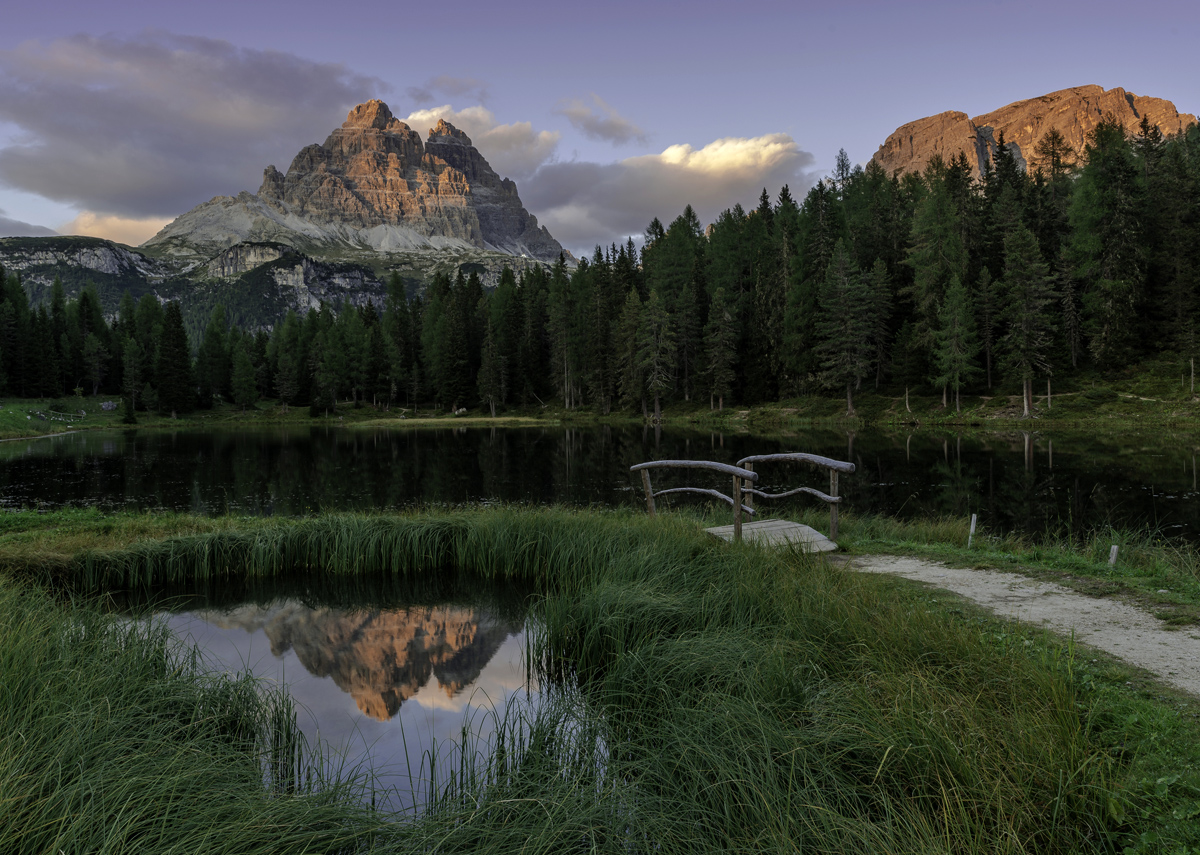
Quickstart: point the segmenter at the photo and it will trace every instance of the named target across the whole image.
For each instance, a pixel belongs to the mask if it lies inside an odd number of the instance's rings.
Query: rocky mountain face
[[[392,115],[386,103],[374,99],[351,110],[346,121],[321,144],[306,145],[296,156],[285,174],[268,165],[258,193],[214,198],[174,220],[142,247],[152,254],[180,256],[215,254],[243,241],[280,242],[309,253],[327,249],[384,253],[444,249],[490,251],[554,262],[564,250],[523,206],[514,183],[498,176],[464,133],[443,121],[429,131],[428,141]]]
[[[1144,117],[1165,135],[1178,133],[1197,120],[1195,115],[1180,113],[1170,101],[1130,93],[1119,87],[1108,90],[1096,85],[1066,89],[1015,103],[973,118],[961,112],[949,111],[905,124],[890,135],[872,158],[890,173],[922,172],[934,155],[940,155],[947,162],[964,152],[978,176],[994,155],[1001,135],[1021,166],[1027,168],[1038,142],[1051,129],[1057,130],[1078,155],[1082,153],[1088,136],[1104,117],[1113,116],[1131,133],[1136,133]]]
[[[258,192],[217,197],[186,212],[137,249],[90,237],[0,238],[0,266],[21,276],[34,299],[45,299],[56,276],[72,297],[87,283],[96,285],[104,310],[112,315],[126,289],[136,298],[151,292],[161,300],[181,300],[188,328],[200,331],[215,304],[223,303],[232,322],[249,329],[272,326],[290,309],[302,314],[325,303],[382,306],[388,277],[398,273],[410,292],[417,292],[437,275],[478,274],[485,287],[494,286],[506,265],[519,275],[530,267],[572,258],[523,206],[514,183],[498,176],[464,133],[444,121],[428,131],[428,140],[393,116],[385,103],[375,100],[356,106],[323,143],[301,148],[285,174],[269,165]]]

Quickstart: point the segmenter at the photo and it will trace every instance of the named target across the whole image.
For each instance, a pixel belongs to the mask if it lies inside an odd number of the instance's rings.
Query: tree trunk
[[[1026,377],[1023,381],[1023,390],[1022,394],[1023,402],[1023,418],[1029,418],[1031,413],[1031,379]]]
[[[955,397],[956,413],[961,413],[960,396],[960,390],[956,388],[955,393]]]
[[[656,424],[661,422],[660,396],[656,391],[654,398],[654,420]]]
[[[855,414],[852,397],[852,384],[847,383],[846,387],[847,409],[847,417],[853,417]]]

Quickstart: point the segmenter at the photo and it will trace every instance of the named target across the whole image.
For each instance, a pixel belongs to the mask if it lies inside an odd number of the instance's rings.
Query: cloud
[[[466,133],[495,171],[502,176],[511,178],[520,183],[528,179],[541,167],[553,158],[561,137],[561,133],[549,131],[535,131],[529,122],[498,124],[493,113],[482,106],[474,106],[455,111],[449,104],[434,108],[415,111],[403,121],[423,135],[442,118]]]
[[[482,104],[487,102],[489,95],[486,84],[475,78],[461,78],[444,75],[439,75],[426,82],[423,86],[407,88],[406,92],[413,101],[418,104],[432,103],[440,97],[477,101]]]
[[[588,255],[597,243],[623,242],[628,236],[640,234],[655,216],[667,225],[690,203],[703,223],[713,222],[721,211],[737,203],[754,208],[764,186],[772,196],[786,183],[795,198],[802,198],[815,182],[814,158],[786,134],[772,134],[753,138],[721,138],[698,149],[688,145],[672,145],[659,154],[630,157],[614,163],[564,162],[546,164],[519,190],[526,205],[563,245]]]
[[[13,219],[6,216],[4,211],[0,208],[0,237],[33,236],[53,236],[59,234],[54,230],[44,227]]]
[[[638,127],[627,119],[619,115],[617,111],[596,95],[592,93],[590,105],[579,99],[569,99],[562,102],[555,112],[565,116],[571,124],[589,139],[611,142],[615,147],[635,141],[645,144],[647,140],[646,134]]]
[[[168,223],[171,219],[161,218],[125,218],[120,216],[99,214],[89,211],[84,211],[71,221],[60,227],[58,233],[66,235],[82,235],[103,238],[130,246],[137,246],[149,239]]]
[[[121,220],[174,216],[216,195],[257,189],[265,164],[285,166],[304,143],[322,140],[348,108],[386,89],[382,81],[351,72],[342,65],[309,61],[286,53],[239,48],[225,41],[150,31],[133,37],[79,35],[46,43],[30,42],[0,52],[0,119],[20,127],[19,139],[0,148],[0,183]]]

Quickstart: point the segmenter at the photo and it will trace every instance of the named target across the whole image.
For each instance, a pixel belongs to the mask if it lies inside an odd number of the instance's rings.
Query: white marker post
[[[971,520],[970,529],[967,547],[970,549],[972,544],[973,537],[976,530],[977,514],[971,514]]]
[[[1109,566],[1115,566],[1117,559],[1118,551],[1118,547],[1115,543],[1111,547],[1109,559]]]

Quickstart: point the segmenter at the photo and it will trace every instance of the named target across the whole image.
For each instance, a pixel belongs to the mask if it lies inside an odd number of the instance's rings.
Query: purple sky
[[[257,189],[268,162],[284,170],[302,145],[323,140],[357,102],[378,96],[422,132],[442,114],[467,131],[498,172],[516,180],[525,205],[576,254],[642,231],[653,215],[669,223],[690,201],[706,223],[735,202],[752,207],[764,185],[774,197],[785,182],[797,198],[832,167],[839,147],[863,163],[897,125],[945,110],[980,114],[1012,102],[1071,86],[1094,84],[1169,99],[1183,112],[1200,113],[1200,3],[1151,0],[1137,3],[1004,0],[915,3],[619,2],[576,6],[559,2],[418,4],[366,0],[345,8],[311,0],[189,3],[41,0],[6,8],[0,39],[0,235],[63,230],[140,242],[171,218],[212,197]]]

